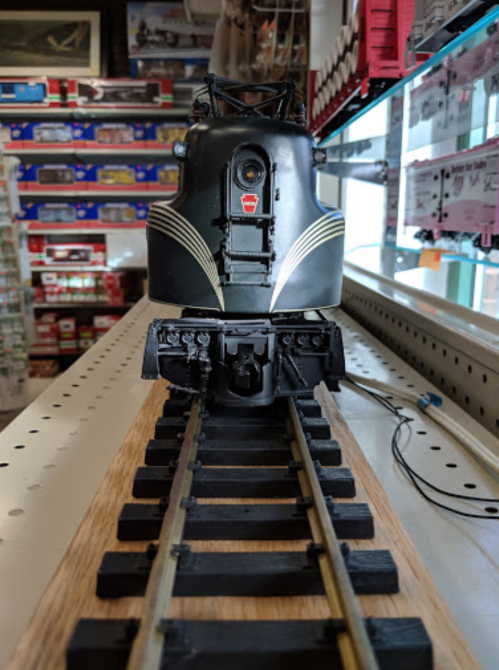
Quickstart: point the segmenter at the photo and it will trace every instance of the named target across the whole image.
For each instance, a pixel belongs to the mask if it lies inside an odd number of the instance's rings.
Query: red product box
[[[105,244],[99,243],[49,243],[44,240],[42,255],[37,254],[37,265],[75,264],[84,265],[93,265],[97,266],[105,264]]]
[[[62,302],[61,297],[61,291],[64,290],[57,286],[46,286],[44,296],[45,294],[45,302],[50,303],[55,303]]]
[[[37,341],[57,341],[57,326],[54,324],[46,323],[42,323],[38,320],[35,325],[35,332]]]
[[[44,272],[41,276],[41,282],[43,286],[58,286],[59,284],[59,277],[57,273],[55,272]]]
[[[76,319],[73,317],[60,318],[57,324],[59,336],[59,349],[61,353],[78,353]]]
[[[28,247],[30,263],[31,266],[39,266],[44,265],[44,241],[42,237],[35,237],[33,236],[28,238]]]
[[[44,291],[45,290],[41,287],[35,287],[34,290],[34,302],[35,304],[39,304],[45,302]]]
[[[114,306],[123,306],[125,301],[124,298],[124,291],[121,289],[113,289],[107,291],[108,299],[108,304]]]
[[[65,317],[59,319],[57,323],[59,334],[76,334],[76,319],[73,317]],[[67,340],[67,337],[63,338]]]
[[[80,350],[86,350],[90,348],[95,342],[95,329],[90,326],[79,326],[77,330],[78,346]]]
[[[69,107],[99,108],[156,109],[169,108],[173,107],[173,92],[172,81],[168,79],[149,79],[145,80],[131,79],[115,79],[80,78],[67,80],[67,95]]]
[[[95,330],[96,340],[100,339],[104,335],[119,321],[121,317],[114,315],[96,315],[93,319],[93,323]]]
[[[123,288],[126,275],[124,272],[108,272],[103,276],[104,284],[104,288],[108,290],[121,289]]]

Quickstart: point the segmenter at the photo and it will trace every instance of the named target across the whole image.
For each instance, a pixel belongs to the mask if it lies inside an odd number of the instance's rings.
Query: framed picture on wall
[[[56,77],[100,76],[100,12],[56,11],[0,11],[0,76],[51,76]]]

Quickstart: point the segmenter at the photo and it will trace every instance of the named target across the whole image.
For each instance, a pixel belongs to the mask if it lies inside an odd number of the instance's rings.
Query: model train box
[[[94,149],[95,148],[114,149],[131,148],[136,149],[145,147],[145,126],[141,123],[89,123],[85,125],[85,136],[86,148]]]
[[[61,107],[61,98],[60,83],[58,79],[48,79],[43,77],[35,78],[4,78],[0,79],[0,108],[34,108]]]
[[[149,165],[147,168],[147,174],[148,188],[154,190],[175,191],[178,189],[179,171],[178,166],[171,164],[167,164],[165,165]]]
[[[86,206],[82,203],[22,203],[21,210],[17,215],[17,219],[27,221],[29,221],[29,230],[41,230],[57,228],[63,230],[68,229],[77,229],[86,223]]]
[[[183,141],[188,130],[189,126],[187,123],[183,124],[175,123],[156,123],[150,122],[145,124],[146,142],[147,148],[162,148],[166,150],[171,150],[174,141]]]
[[[84,145],[84,131],[83,124],[76,122],[62,122],[58,123],[54,122],[33,122],[22,124],[23,132],[23,145],[25,149],[48,149],[71,148],[82,148]]]
[[[105,264],[105,244],[97,243],[52,243],[44,242],[44,265],[68,264],[95,265],[97,266]]]
[[[25,189],[29,191],[42,191],[79,190],[86,189],[86,170],[84,165],[50,164],[27,164],[25,176]]]
[[[499,140],[492,139],[484,144],[446,156],[435,159],[413,163],[407,167],[406,208],[405,225],[415,225],[427,231],[431,231],[434,239],[439,239],[443,234],[454,235],[466,233],[473,236],[480,236],[480,247],[490,248],[493,237],[499,236],[499,221],[497,175],[499,163]],[[427,202],[431,198],[431,207]]]
[[[49,242],[42,236],[30,236],[28,240],[28,246],[31,265],[38,266],[51,266],[54,270],[59,265],[72,265],[70,264],[100,266],[105,264],[106,251],[105,244],[99,243],[89,243],[85,242],[79,243],[53,243]]]
[[[73,107],[99,108],[103,107],[137,109],[154,109],[169,108],[173,107],[173,96],[172,81],[167,79],[154,80],[110,79],[82,78],[80,79],[68,79],[68,106]]]
[[[130,228],[144,228],[147,220],[148,208],[147,204],[137,203],[106,203],[101,202],[97,203],[88,203],[86,210],[86,225],[89,227],[112,227],[116,226]]]
[[[145,190],[147,187],[147,170],[144,166],[130,165],[87,165],[87,189],[95,191],[124,191]]]
[[[19,149],[23,148],[23,137],[22,124],[16,123],[6,124],[0,125],[0,141],[5,150]]]

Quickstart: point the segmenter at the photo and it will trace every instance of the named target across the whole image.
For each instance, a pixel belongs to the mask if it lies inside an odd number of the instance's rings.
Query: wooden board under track
[[[9,665],[8,670],[63,670],[65,666],[65,649],[78,619],[82,617],[123,618],[140,617],[142,598],[128,598],[100,600],[95,596],[96,574],[105,551],[139,551],[146,548],[148,542],[121,542],[116,539],[117,520],[124,502],[133,502],[131,491],[136,468],[143,464],[146,445],[154,433],[155,422],[162,412],[162,405],[168,394],[164,381],[157,381],[154,385],[98,491],[75,537],[41,601]],[[357,493],[355,501],[368,502],[375,520],[375,539],[350,541],[352,549],[391,549],[399,571],[400,594],[388,596],[361,596],[359,600],[364,616],[394,617],[417,616],[422,618],[434,645],[435,670],[479,670],[479,666],[417,552],[351,432],[325,387],[320,387],[318,397],[332,426],[332,436],[341,444],[344,465],[351,468],[355,478]],[[288,598],[174,598],[169,616],[188,619],[292,619],[323,618],[329,615],[325,598],[308,596]],[[193,550],[212,551],[244,551],[303,550],[307,542],[283,541],[215,542],[189,542]],[[216,499],[209,502],[249,504],[250,500]]]

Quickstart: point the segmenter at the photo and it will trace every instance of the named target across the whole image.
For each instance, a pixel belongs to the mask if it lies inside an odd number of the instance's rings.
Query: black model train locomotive
[[[337,381],[345,376],[341,331],[333,322],[309,316],[311,311],[339,304],[341,292],[344,220],[339,210],[324,208],[316,198],[316,169],[326,162],[326,152],[318,147],[305,128],[304,111],[291,81],[260,85],[247,85],[208,75],[201,96],[207,95],[209,102],[197,97],[193,107],[194,124],[183,142],[175,142],[173,152],[180,164],[179,191],[173,200],[158,202],[150,208],[147,226],[149,283],[149,299],[185,308],[181,319],[155,319],[149,329],[142,376],[147,379],[167,378],[176,387],[192,393],[206,393],[219,403],[233,406],[270,404],[276,397],[313,394],[313,388],[323,379],[332,391],[338,389]]]

